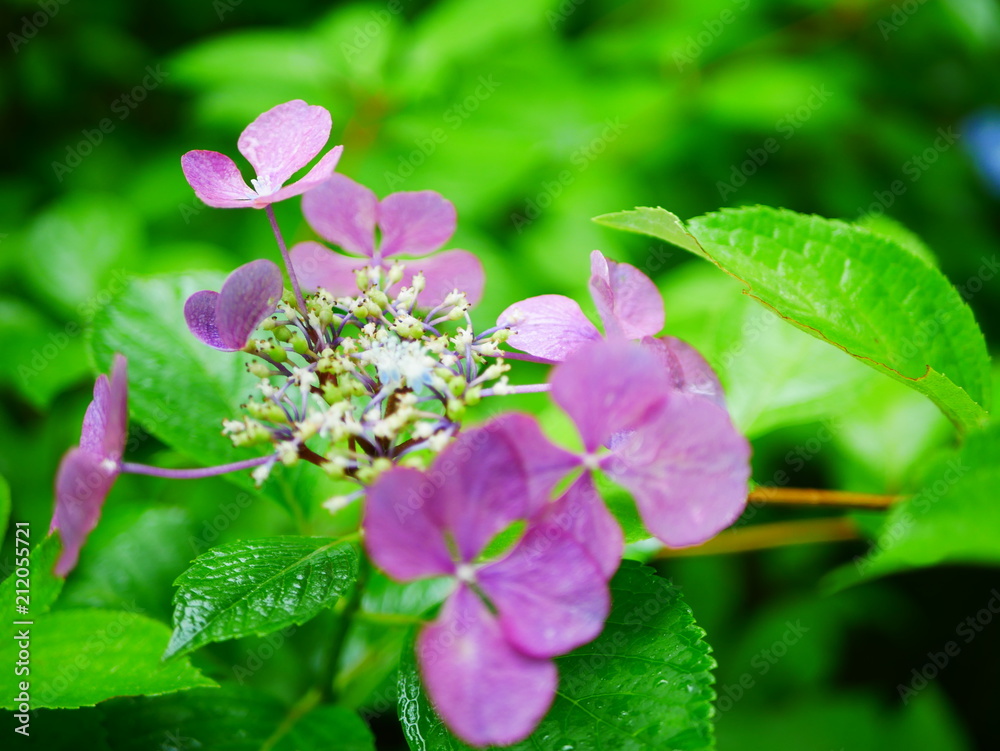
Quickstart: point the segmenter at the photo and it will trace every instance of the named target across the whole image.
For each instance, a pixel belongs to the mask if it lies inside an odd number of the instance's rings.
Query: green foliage
[[[31,551],[25,567],[23,556],[16,556],[9,574],[0,584],[0,593],[4,627],[8,629],[13,621],[26,619],[15,614],[15,606],[24,602],[15,601],[19,590],[24,589],[23,576],[18,576],[17,571],[27,569],[30,592],[27,596],[30,601],[27,606],[31,615],[40,615],[46,613],[52,607],[62,590],[64,580],[54,574],[53,570],[61,552],[61,544],[58,535],[49,535]],[[21,540],[20,544],[15,544],[14,551],[18,553],[24,550],[24,538],[15,532],[15,540]],[[4,640],[3,647],[9,647],[9,640]]]
[[[85,321],[118,290],[128,283],[130,256],[135,253],[141,243],[141,229],[136,217],[111,195],[75,195],[37,215],[28,231],[24,259],[24,271],[30,283],[55,306]]]
[[[52,479],[61,454],[76,441],[96,373],[120,342],[133,360],[131,460],[178,466],[236,460],[252,454],[232,450],[218,429],[248,392],[236,356],[212,352],[190,337],[179,314],[185,293],[218,286],[226,272],[256,257],[278,258],[262,212],[209,210],[195,198],[179,171],[178,157],[192,147],[224,150],[249,178],[235,139],[253,116],[296,96],[331,109],[334,142],[346,145],[338,170],[384,195],[394,190],[436,189],[456,203],[460,223],[452,245],[477,252],[489,272],[485,299],[472,313],[478,329],[514,300],[551,292],[571,294],[589,313],[587,254],[593,247],[650,273],[666,295],[668,333],[690,340],[719,368],[737,424],[753,441],[755,479],[791,474],[795,486],[916,494],[956,455],[952,427],[913,385],[886,378],[747,300],[738,281],[650,237],[609,231],[585,218],[655,201],[689,218],[727,206],[766,204],[836,218],[869,230],[955,282],[995,349],[999,327],[996,200],[973,166],[961,121],[999,96],[1000,10],[988,0],[909,4],[706,0],[663,3],[443,0],[427,3],[269,3],[262,0],[171,0],[156,6],[106,0],[65,4],[12,53],[0,81],[0,104],[8,142],[0,183],[0,471],[13,489],[12,521],[29,522],[37,542],[52,518]],[[978,639],[918,698],[901,707],[896,686],[948,638],[957,619],[981,607],[995,581],[989,498],[971,479],[977,469],[882,550],[902,511],[851,516],[881,542],[796,546],[743,555],[658,560],[710,634],[721,686],[736,681],[796,617],[813,628],[717,725],[720,749],[966,749],[959,719],[980,748],[1000,747],[988,686],[999,669],[988,638]],[[333,494],[321,473],[280,467],[257,496],[246,476],[186,483],[122,476],[66,587],[51,574],[59,540],[50,540],[32,557],[33,616],[50,607],[141,611],[166,622],[173,579],[209,544],[291,533],[339,537],[361,513],[357,507],[332,521],[318,503]],[[127,749],[261,749],[315,680],[334,614],[325,612],[282,640],[281,653],[248,679],[260,690],[233,691],[228,665],[246,665],[269,636],[214,643],[194,657],[228,686],[145,699],[112,699],[86,710],[37,710],[29,744],[44,749]],[[442,597],[440,582],[395,585],[374,574],[346,640],[334,685],[340,702],[378,713],[379,749],[403,747],[391,718],[397,660],[413,618]],[[507,403],[540,415],[564,446],[578,439],[546,395],[511,397]],[[822,598],[815,582],[840,565],[835,582],[857,581],[856,557],[874,563],[869,572],[908,571]],[[302,724],[337,725],[335,740],[291,740],[301,751],[346,745],[352,731],[324,707],[304,714]],[[168,78],[121,118],[110,106],[160,63]],[[294,199],[274,207],[289,243],[313,238]],[[632,540],[646,537],[628,493],[609,488],[612,506]],[[741,526],[811,517],[820,511],[751,506]],[[122,328],[88,360],[82,330],[93,316]],[[654,217],[654,226],[633,225],[701,255],[683,226]],[[35,0],[18,0],[10,6],[8,31],[19,36],[40,7]],[[542,382],[544,367],[515,362],[513,382]],[[105,117],[115,126],[96,146],[83,140]],[[15,538],[8,529],[0,572],[12,571]],[[798,472],[786,458],[813,444]],[[134,311],[100,310],[114,295]],[[939,129],[962,137],[937,149]],[[189,285],[144,275],[177,272]],[[0,614],[11,623],[9,590]]]
[[[708,360],[724,385],[727,404],[734,422],[743,433],[752,438],[785,426],[829,419],[839,414],[878,378],[868,369],[842,352],[784,323],[780,317],[740,294],[738,283],[704,264],[687,266],[672,276],[663,291],[668,315],[667,333],[693,343]]]
[[[720,721],[718,731],[720,748],[736,751],[755,751],[759,749],[788,748],[790,738],[798,751],[827,751],[840,748],[861,751],[881,751],[886,748],[921,748],[945,751],[964,751],[970,747],[962,732],[948,713],[947,705],[935,694],[921,697],[901,711],[886,712],[875,697],[848,693],[840,698],[826,695],[788,697],[785,701],[770,707],[755,706],[741,712],[739,707]]]
[[[626,751],[642,749],[713,749],[712,670],[716,664],[699,628],[678,589],[641,565],[626,560],[611,582],[612,610],[603,633],[594,641],[556,660],[561,682],[554,704],[535,732],[526,740],[509,748],[554,751],[570,747],[584,751],[614,748]],[[400,669],[400,718],[412,749],[464,750],[468,748],[447,732],[422,691],[412,646],[404,653]]]
[[[685,233],[675,215],[662,209],[643,208],[596,218],[606,226],[650,234],[688,249],[696,241],[704,256],[745,285],[745,293],[768,307],[789,322],[928,396],[960,427],[969,428],[983,423],[990,402],[989,361],[983,336],[968,306],[946,278],[909,250],[887,237],[841,222],[762,207],[720,211],[691,220]]]
[[[136,612],[95,609],[55,611],[39,617],[30,628],[32,708],[72,708],[90,706],[117,696],[153,695],[215,685],[214,681],[203,676],[185,660],[162,662],[159,658],[170,634],[167,627]],[[3,677],[3,708],[12,708],[17,680],[12,670]],[[15,641],[10,639],[0,649],[0,655],[10,666],[16,662]]]
[[[337,540],[287,536],[235,543],[215,548],[201,556],[176,581],[174,628],[165,656],[185,654],[207,643],[254,634],[265,634],[309,620],[326,607],[333,605],[354,581],[358,571],[358,554],[355,546]]]
[[[10,486],[6,479],[0,476],[0,541],[5,535],[10,518],[11,508],[11,499]]]
[[[834,580],[842,583],[908,569],[951,563],[1000,565],[1000,506],[996,502],[996,490],[1000,482],[1000,424],[993,424],[984,431],[970,434],[964,446],[959,451],[941,458],[916,492],[892,508],[869,551],[839,572]]]
[[[55,396],[82,378],[88,371],[81,325],[74,321],[60,326],[48,316],[18,298],[0,296],[0,327],[18,333],[12,339],[8,356],[0,360],[0,382],[9,385],[36,407],[47,408]]]
[[[289,710],[278,701],[264,693],[228,685],[222,689],[192,691],[165,697],[118,700],[102,706],[103,723],[111,751],[145,751],[162,748],[202,748],[223,751],[310,751],[324,749],[336,749],[346,751],[372,751],[374,747],[371,732],[358,716],[345,708],[333,705],[319,706],[306,711]]]
[[[101,521],[89,539],[79,563],[68,580],[60,604],[75,607],[96,607],[116,609],[135,607],[149,615],[166,622],[170,616],[170,585],[191,558],[191,547],[188,541],[191,520],[188,510],[174,507],[158,508],[112,503],[103,510]]]

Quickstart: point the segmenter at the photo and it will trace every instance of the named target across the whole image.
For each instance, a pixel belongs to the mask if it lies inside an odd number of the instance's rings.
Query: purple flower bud
[[[239,351],[246,345],[250,336],[263,320],[275,310],[283,291],[283,278],[279,267],[271,261],[262,259],[246,264],[236,269],[227,277],[220,292],[200,291],[190,296],[185,304],[184,313],[187,324],[192,333],[208,346],[225,351]]]

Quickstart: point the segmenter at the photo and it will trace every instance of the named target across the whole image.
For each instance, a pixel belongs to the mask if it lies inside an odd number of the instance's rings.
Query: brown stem
[[[865,509],[885,509],[902,500],[905,496],[871,494],[829,490],[760,486],[749,493],[748,502],[755,503]]]
[[[803,520],[763,524],[728,530],[699,546],[677,549],[664,549],[654,554],[655,559],[737,553],[804,544],[826,543],[858,539],[859,533],[853,521],[845,516],[836,518]]]
[[[326,464],[328,460],[324,457],[303,444],[299,449],[299,457],[319,466]]]

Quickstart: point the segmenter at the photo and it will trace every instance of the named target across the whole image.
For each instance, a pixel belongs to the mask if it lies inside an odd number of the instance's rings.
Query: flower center
[[[459,581],[470,584],[475,581],[475,567],[469,563],[462,562],[456,565],[456,577]]]
[[[269,195],[274,192],[271,182],[270,177],[266,176],[256,177],[250,180],[255,196],[264,196]]]

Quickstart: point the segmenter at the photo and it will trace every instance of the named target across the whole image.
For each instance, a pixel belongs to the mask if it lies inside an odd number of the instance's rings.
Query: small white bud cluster
[[[237,446],[271,443],[277,460],[288,466],[304,459],[320,465],[332,477],[366,485],[393,465],[424,466],[431,456],[445,448],[459,428],[468,407],[478,403],[485,388],[502,389],[509,366],[499,357],[505,329],[477,338],[468,315],[469,305],[466,295],[456,289],[433,306],[420,306],[419,298],[427,283],[422,273],[414,274],[409,285],[392,292],[405,277],[405,268],[397,262],[387,270],[366,268],[357,272],[358,295],[340,298],[322,290],[306,297],[307,313],[304,317],[290,298],[283,300],[276,314],[260,327],[270,336],[252,341],[247,351],[262,358],[247,367],[259,379],[259,398],[248,401],[243,419],[224,421],[223,431]],[[253,476],[259,484],[267,479],[273,462],[258,467]],[[341,507],[351,495],[330,500],[330,509]],[[455,328],[451,322],[462,320],[468,323]]]

